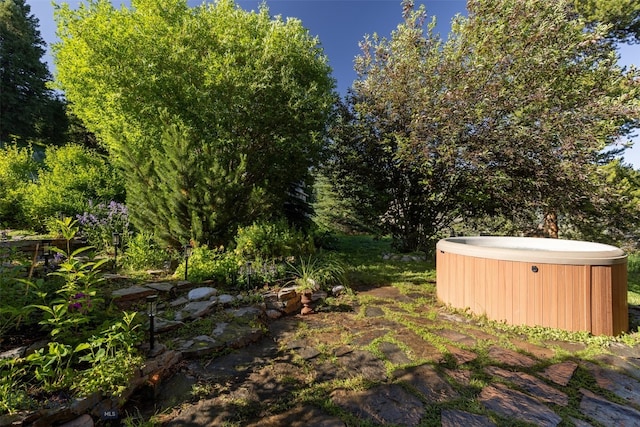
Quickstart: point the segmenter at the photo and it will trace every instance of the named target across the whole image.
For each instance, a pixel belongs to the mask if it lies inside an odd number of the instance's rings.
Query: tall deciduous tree
[[[365,39],[363,53],[355,63],[359,76],[348,99],[347,126],[338,126],[334,174],[342,179],[343,193],[355,193],[367,201],[379,218],[388,217],[385,228],[400,237],[408,248],[416,248],[416,242],[432,239],[455,218],[475,216],[479,211],[503,215],[534,228],[533,221],[545,217],[549,235],[558,235],[558,217],[581,210],[586,211],[603,202],[594,190],[598,185],[596,169],[604,148],[618,140],[639,117],[637,71],[623,72],[616,66],[616,55],[599,30],[587,31],[582,22],[571,18],[567,1],[549,2],[542,0],[469,0],[467,17],[455,18],[448,41],[442,44],[423,24],[425,10],[414,11],[412,1],[404,1],[405,20],[389,39]],[[375,166],[375,173],[367,175],[361,170],[350,171],[350,166],[367,163]],[[366,188],[357,188],[360,182],[366,182]]]
[[[271,18],[265,6],[257,13],[243,11],[231,0],[189,8],[185,0],[133,0],[130,8],[114,9],[108,0],[95,0],[75,11],[64,5],[56,13],[60,43],[54,46],[58,82],[70,101],[73,112],[105,143],[126,175],[128,198],[134,222],[140,227],[163,235],[165,241],[175,245],[189,238],[212,243],[225,243],[237,225],[283,213],[296,187],[304,183],[311,184],[310,167],[316,163],[322,147],[325,127],[334,99],[334,84],[327,61],[317,42],[297,19]]]
[[[0,143],[9,141],[11,136],[26,139],[40,136],[44,120],[51,112],[51,108],[57,106],[46,86],[51,77],[46,65],[42,60],[45,50],[45,44],[38,29],[38,20],[31,12],[31,7],[22,0],[0,0]]]
[[[625,42],[640,43],[640,3],[636,0],[573,0],[575,9],[583,16],[585,20],[591,24],[604,24],[609,26],[608,35],[614,39]]]

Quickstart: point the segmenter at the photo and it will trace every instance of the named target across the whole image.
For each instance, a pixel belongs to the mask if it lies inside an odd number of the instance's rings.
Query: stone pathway
[[[391,286],[357,292],[347,311],[337,311],[335,305],[310,316],[287,315],[295,311],[296,303],[270,294],[271,303],[247,307],[235,296],[232,301],[210,290],[196,300],[206,304],[195,304],[193,298],[184,300],[171,290],[164,290],[178,303],[171,312],[185,319],[208,316],[213,312],[226,314],[227,321],[216,323],[209,333],[174,340],[170,345],[181,350],[185,358],[172,377],[166,378],[153,390],[154,402],[152,411],[164,426],[304,426],[389,425],[412,426],[510,426],[514,425],[640,426],[640,349],[617,343],[595,359],[583,360],[575,354],[586,347],[582,344],[554,341],[532,344],[521,337],[502,332],[491,332],[468,318],[431,307],[424,315],[405,308],[425,296],[418,293],[406,295]],[[135,395],[129,407],[144,407],[144,396],[137,401]],[[359,307],[357,300],[368,302]]]

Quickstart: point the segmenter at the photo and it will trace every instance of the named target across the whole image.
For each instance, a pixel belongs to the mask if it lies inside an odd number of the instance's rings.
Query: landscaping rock
[[[537,362],[536,360],[530,357],[520,353],[511,350],[496,346],[492,346],[489,350],[488,355],[497,362],[506,365],[523,368],[529,368],[534,366]]]
[[[139,286],[133,286],[128,288],[118,289],[113,291],[112,296],[115,300],[116,305],[118,305],[138,300],[142,300],[148,296],[156,294],[157,292],[156,290],[145,287]]]
[[[226,294],[223,294],[219,296],[217,300],[218,304],[220,304],[224,306],[227,306],[231,304],[237,300],[234,296]]]
[[[171,293],[175,291],[175,284],[170,282],[157,282],[159,283],[155,283],[145,284],[145,287],[153,289],[159,292],[167,293]]]
[[[195,301],[189,303],[179,311],[175,314],[175,321],[193,320],[204,316],[212,311],[214,306],[215,306],[215,302],[209,301]]]
[[[545,378],[559,385],[564,386],[568,385],[578,365],[577,363],[570,361],[566,361],[556,364],[552,365],[545,369],[540,375]]]
[[[610,391],[619,397],[640,407],[640,382],[637,380],[628,376],[614,371],[610,369],[605,369],[592,363],[587,362],[583,362],[584,367],[593,375],[598,386]]]
[[[420,366],[400,371],[395,374],[398,378],[398,381],[408,384],[414,388],[425,397],[428,402],[444,402],[451,399],[455,399],[460,396],[447,381],[441,377],[435,369],[429,365],[422,365]]]
[[[338,389],[331,394],[331,398],[334,403],[359,418],[372,421],[384,425],[391,424],[407,426],[416,426],[420,423],[425,411],[421,401],[398,385],[393,384],[378,386],[368,390],[355,392]]]
[[[567,406],[569,400],[566,394],[548,385],[534,376],[521,372],[516,372],[492,366],[485,368],[487,374],[506,380],[515,385],[522,390],[544,402],[555,404],[562,406]]]
[[[472,414],[464,411],[443,409],[441,415],[441,427],[458,427],[462,426],[469,427],[492,427],[497,425],[487,417],[482,415]]]
[[[585,389],[580,390],[583,396],[580,403],[580,409],[582,413],[592,418],[602,424],[608,426],[638,426],[640,423],[640,411],[630,407],[611,402],[600,396],[595,394],[590,391]]]
[[[484,405],[487,409],[495,412],[505,417],[512,418],[534,424],[541,427],[556,427],[563,419],[555,413],[549,408],[533,397],[507,387],[501,384],[495,384],[484,388],[478,397],[478,401]]]
[[[199,301],[206,300],[213,296],[217,295],[217,289],[210,287],[201,287],[199,288],[195,288],[188,292],[187,298],[191,301]]]
[[[384,341],[378,345],[378,349],[384,356],[388,361],[396,365],[408,364],[412,361],[409,359],[402,349],[395,344]]]
[[[59,425],[59,427],[92,427],[95,425],[93,420],[91,416],[87,414],[85,414],[71,421],[69,421]]]

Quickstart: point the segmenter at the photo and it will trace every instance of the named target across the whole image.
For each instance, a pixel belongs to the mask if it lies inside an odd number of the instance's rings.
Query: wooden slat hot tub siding
[[[594,334],[615,335],[628,330],[627,285],[627,273],[626,264],[616,264],[608,266],[545,264],[487,259],[437,251],[437,295],[440,300],[456,308],[469,310],[478,315],[485,315],[490,319],[516,325],[537,325],[573,331],[589,331]],[[532,266],[538,267],[538,273],[532,272]]]

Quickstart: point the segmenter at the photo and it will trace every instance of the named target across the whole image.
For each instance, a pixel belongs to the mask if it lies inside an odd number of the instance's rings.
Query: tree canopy
[[[38,20],[31,12],[31,7],[22,0],[0,0],[0,143],[9,141],[11,136],[23,139],[37,137],[43,133],[39,127],[43,125],[42,120],[48,113],[52,103],[52,95],[45,85],[51,78],[47,66],[42,60],[45,50],[45,44],[38,29]]]
[[[589,24],[603,24],[609,26],[608,35],[613,39],[624,42],[640,43],[640,3],[636,0],[574,0],[574,7],[584,18]]]
[[[72,111],[103,141],[126,176],[127,196],[134,222],[142,229],[154,231],[167,242],[176,245],[190,238],[203,242],[225,243],[238,224],[245,224],[259,218],[279,215],[284,211],[296,188],[311,183],[310,168],[316,163],[322,147],[326,122],[335,98],[331,71],[317,39],[311,37],[299,20],[272,18],[265,6],[256,13],[243,11],[231,0],[189,8],[185,0],[132,0],[130,8],[114,9],[109,0],[93,0],[74,11],[65,5],[57,7],[56,18],[61,42],[54,46],[58,83],[70,101]]]
[[[364,38],[362,55],[355,61],[358,75],[336,131],[333,173],[344,194],[355,194],[367,201],[378,221],[409,248],[433,238],[454,220],[481,214],[504,215],[519,224],[522,232],[535,227],[541,216],[547,217],[547,234],[557,236],[558,215],[566,217],[604,202],[599,196],[596,166],[603,161],[603,149],[617,142],[639,118],[640,75],[634,70],[624,73],[616,64],[616,56],[601,27],[586,30],[583,21],[572,17],[568,1],[549,2],[542,0],[469,0],[467,17],[456,17],[446,43],[433,36],[424,8],[414,10],[412,1],[404,1],[404,20],[389,38]],[[377,165],[373,172],[367,172],[357,164]]]

